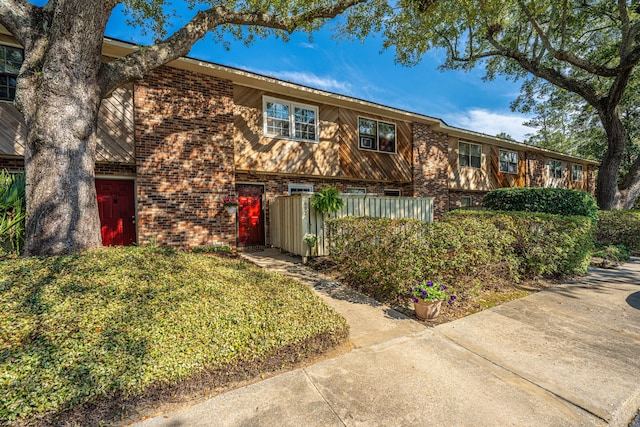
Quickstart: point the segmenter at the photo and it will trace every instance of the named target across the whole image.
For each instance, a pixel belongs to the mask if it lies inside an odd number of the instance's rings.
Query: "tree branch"
[[[350,7],[367,0],[341,0],[331,5],[319,7],[298,15],[282,17],[264,13],[247,12],[230,10],[221,6],[216,6],[206,10],[198,12],[194,18],[174,34],[166,39],[153,45],[142,48],[124,57],[112,62],[103,64],[99,76],[99,80],[104,96],[125,82],[142,78],[146,72],[187,54],[190,50],[193,44],[205,36],[207,32],[218,26],[228,24],[246,26],[255,26],[285,31],[290,33],[296,30],[301,24],[334,17]]]
[[[530,22],[538,35],[544,46],[555,59],[562,61],[582,69],[592,74],[599,75],[605,77],[615,77],[619,72],[618,68],[612,68],[590,63],[579,58],[562,49],[556,49],[551,43],[540,24],[526,5],[520,0],[518,2]]]
[[[24,46],[29,38],[33,25],[33,18],[36,12],[40,8],[31,4],[24,0],[0,0],[0,23],[5,26],[20,43]]]
[[[542,66],[539,62],[531,60],[524,54],[516,50],[510,50],[503,46],[492,37],[488,37],[488,42],[496,49],[497,54],[515,60],[520,66],[534,75],[550,82],[555,85],[581,96],[590,104],[597,108],[599,107],[601,99],[598,97],[597,92],[591,85],[574,79],[569,78],[553,68]]]

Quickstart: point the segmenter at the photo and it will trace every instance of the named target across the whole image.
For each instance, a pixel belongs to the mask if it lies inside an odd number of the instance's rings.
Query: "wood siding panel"
[[[355,111],[340,108],[340,133],[341,137],[340,152],[340,167],[342,176],[367,180],[403,182],[410,182],[412,178],[412,132],[410,123],[392,120],[379,116],[367,114],[360,114]],[[358,116],[379,120],[396,124],[396,140],[397,154],[391,154],[359,149],[358,132]]]
[[[98,137],[96,155],[96,161],[103,162],[135,163],[134,151],[133,90],[132,84],[115,90],[113,95],[103,101],[99,112],[98,129]],[[12,103],[0,102],[0,155],[23,156],[26,139],[26,127],[22,115]]]
[[[500,171],[500,159],[499,154],[501,147],[484,145],[483,152],[486,147],[489,154],[490,173],[489,178],[489,187],[492,189],[518,187],[525,187],[526,163],[524,153],[516,151],[518,155],[518,174],[505,173]],[[515,151],[513,150],[504,150],[507,151]]]
[[[302,100],[268,93],[255,89],[234,85],[234,122],[235,163],[236,169],[264,172],[272,172],[292,174],[331,176],[339,175],[338,146],[338,108],[330,106],[313,104]],[[319,143],[296,141],[288,139],[263,137],[263,124],[262,105],[263,95],[310,105],[319,106]]]
[[[465,167],[459,167],[458,154],[458,144],[459,140],[456,138],[449,138],[449,188],[456,190],[487,191],[491,190],[488,168],[487,153],[490,152],[488,145],[476,144],[482,146],[481,161],[481,168]],[[465,143],[470,141],[461,141]]]
[[[433,223],[433,197],[422,198],[408,197],[376,197],[343,195],[344,205],[340,211],[329,214],[322,214],[316,211],[311,205],[311,195],[298,195],[277,197],[269,201],[271,243],[282,250],[296,255],[307,256],[322,256],[329,255],[330,242],[325,233],[325,219],[330,218],[339,218],[347,216],[366,216],[380,218],[408,218]],[[311,250],[304,240],[305,233],[311,233],[316,235],[317,241],[316,247]]]
[[[9,155],[16,155],[23,156],[26,140],[26,129],[22,115],[12,103],[6,102],[0,102],[0,154]]]
[[[545,161],[545,168],[544,187],[549,188],[568,188],[568,185],[570,176],[570,172],[568,163],[562,160],[562,177],[560,178],[551,177],[550,170],[548,162],[550,160],[557,160],[552,158],[546,158]]]

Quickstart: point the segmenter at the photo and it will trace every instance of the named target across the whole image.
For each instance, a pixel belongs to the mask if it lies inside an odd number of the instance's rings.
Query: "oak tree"
[[[384,32],[385,46],[395,48],[397,61],[406,64],[416,64],[427,51],[443,50],[446,54],[442,68],[470,69],[477,66],[485,67],[488,79],[500,74],[516,78],[535,76],[578,96],[594,109],[606,135],[606,149],[602,157],[597,180],[596,196],[601,209],[629,208],[640,194],[640,158],[636,157],[624,178],[618,186],[618,173],[624,161],[628,136],[622,121],[619,106],[629,86],[629,82],[640,61],[640,1],[628,0],[400,0],[392,5],[387,5],[385,14],[368,12],[364,7],[346,23],[345,32],[364,35],[380,30]],[[375,0],[379,3],[386,4],[385,0]],[[381,7],[369,9],[378,11]]]
[[[49,0],[42,7],[26,0],[0,0],[0,23],[6,27],[24,48],[24,60],[18,75],[15,105],[23,114],[27,129],[25,158],[27,213],[25,247],[25,255],[58,254],[82,250],[101,246],[100,227],[94,182],[97,118],[101,101],[119,86],[142,77],[149,71],[188,53],[194,43],[212,31],[220,42],[226,33],[249,42],[256,36],[276,35],[284,37],[295,30],[311,30],[364,0],[185,0],[186,4],[197,13],[175,31],[166,31],[173,16],[168,0]],[[102,61],[102,47],[106,25],[115,7],[123,3],[133,25],[145,27],[156,35],[157,42],[107,63]]]

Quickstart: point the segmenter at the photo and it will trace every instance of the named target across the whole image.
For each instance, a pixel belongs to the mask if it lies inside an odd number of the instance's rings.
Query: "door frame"
[[[113,175],[97,174],[94,178],[94,182],[96,179],[105,180],[109,180],[132,181],[133,185],[134,193],[133,191],[134,201],[134,208],[135,222],[134,226],[135,236],[135,244],[138,244],[139,240],[138,223],[138,217],[139,219],[138,210],[138,204],[137,181],[136,177],[132,176],[120,175]],[[94,183],[94,189],[95,187],[95,181]]]
[[[263,182],[256,182],[236,181],[234,186],[236,195],[239,199],[239,195],[237,185],[245,185],[258,186],[262,187],[261,200],[261,216],[263,227],[263,245],[241,245],[239,242],[239,234],[240,230],[239,221],[239,209],[237,209],[236,214],[236,246],[239,247],[266,246],[267,238],[266,209],[266,184]]]

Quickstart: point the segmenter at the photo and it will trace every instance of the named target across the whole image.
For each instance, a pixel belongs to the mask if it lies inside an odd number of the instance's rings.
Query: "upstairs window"
[[[15,97],[16,89],[16,81],[24,58],[22,49],[1,45],[0,46],[0,100],[13,101]]]
[[[459,166],[464,167],[481,168],[481,145],[470,143],[463,142],[459,142]]]
[[[396,128],[395,124],[367,118],[359,117],[358,121],[359,143],[359,149],[368,150],[390,153],[396,153]]]
[[[275,137],[281,137],[303,141],[318,142],[318,107],[296,103],[269,97],[263,97],[264,131],[264,136]]]
[[[552,178],[556,178],[561,179],[563,175],[562,164],[563,163],[559,160],[553,160],[553,159],[548,161],[549,177]]]
[[[578,164],[574,164],[572,165],[571,174],[571,180],[574,182],[582,182],[583,180],[583,166]]]
[[[500,172],[512,174],[518,174],[518,153],[513,151],[499,150],[499,168]]]

